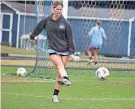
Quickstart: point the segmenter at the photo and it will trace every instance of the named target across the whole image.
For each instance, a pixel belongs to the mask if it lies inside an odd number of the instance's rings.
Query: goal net
[[[76,51],[79,55],[80,59],[79,61],[69,61],[69,62],[66,67],[69,75],[82,75],[91,76],[95,75],[95,70],[100,67],[105,67],[109,69],[112,74],[113,75],[117,77],[121,76],[128,77],[135,77],[135,58],[134,60],[135,52],[135,37],[133,34],[133,29],[135,29],[134,14],[135,16],[135,6],[134,8],[135,2],[133,1],[116,0],[108,1],[93,1],[83,0],[75,1],[71,0],[73,1],[68,1],[67,18],[71,24],[72,25],[74,37],[75,41]],[[88,65],[88,61],[89,61],[87,53],[88,46],[90,42],[90,38],[88,35],[88,33],[93,26],[95,26],[96,19],[97,20],[101,20],[102,22],[102,26],[104,29],[106,33],[107,37],[107,47],[102,47],[99,52],[99,61],[97,65],[92,64]],[[35,67],[33,71],[30,75],[42,78],[47,78],[51,79],[55,78],[55,73],[56,75],[57,70],[50,60],[49,57],[47,50],[47,39],[45,42],[41,43],[37,43],[37,49],[36,62]],[[39,19],[42,14],[47,15],[51,13],[51,11],[49,12],[45,11],[47,10],[51,10],[51,2],[50,5],[49,5],[42,1],[39,1],[36,5],[38,10],[37,13],[37,18]]]

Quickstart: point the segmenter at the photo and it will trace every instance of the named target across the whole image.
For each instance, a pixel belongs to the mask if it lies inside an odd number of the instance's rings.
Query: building
[[[13,1],[11,2],[2,2],[1,5],[0,23],[1,25],[0,24],[1,29],[0,33],[2,37],[0,38],[0,42],[7,43],[8,43],[14,47],[18,48],[20,47],[19,43],[20,45],[20,39],[23,34],[27,34],[31,33],[38,21],[37,20],[36,13],[37,15],[36,5],[34,4],[29,4],[25,5],[24,3],[17,2],[13,2]]]
[[[96,20],[98,19],[102,20],[104,28],[108,37],[109,46],[107,48],[103,48],[100,53],[104,55],[115,56],[128,56],[132,57],[135,56],[135,37],[134,33],[135,27],[135,23],[134,18],[135,12],[134,1],[133,3],[129,3],[131,8],[132,9],[128,9],[129,6],[124,6],[127,8],[125,9],[118,9],[116,5],[111,5],[112,7],[103,8],[99,5],[96,7],[91,7],[93,2],[89,2],[90,6],[89,8],[86,4],[83,6],[84,2],[81,6],[78,2],[71,1],[69,2],[68,11],[68,17],[67,17],[71,24],[73,28],[74,38],[75,36],[76,50],[82,52],[88,51],[87,50],[88,44],[90,39],[86,36],[90,28],[94,25]],[[19,48],[20,46],[20,39],[23,34],[28,34],[33,30],[35,26],[38,21],[37,19],[37,15],[38,11],[36,6],[33,2],[25,4],[25,2],[21,3],[21,1],[19,2],[3,2],[1,3],[0,24],[0,42],[6,42],[10,44],[14,47]],[[45,7],[40,6],[40,8],[45,8],[43,9],[44,11],[42,17],[46,16],[51,13],[50,11],[51,5],[51,1],[46,1],[48,2],[44,2]],[[123,4],[118,4],[118,7],[125,5]]]

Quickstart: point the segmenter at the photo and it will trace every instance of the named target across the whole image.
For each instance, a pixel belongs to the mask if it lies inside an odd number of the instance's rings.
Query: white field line
[[[64,98],[61,98],[60,96],[60,99],[65,100],[71,100],[82,101],[86,100],[87,102],[87,100],[94,101],[107,101],[105,100],[110,101],[135,101],[135,98],[110,98],[112,97],[108,98],[86,98],[76,97],[72,97],[66,98],[68,97]],[[39,96],[37,96],[29,94],[24,94],[10,93],[4,93],[6,92],[0,94],[7,95],[18,96],[31,97],[38,98],[42,98],[51,99],[51,97]]]

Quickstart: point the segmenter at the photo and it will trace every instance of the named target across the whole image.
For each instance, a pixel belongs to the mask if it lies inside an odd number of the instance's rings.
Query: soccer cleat
[[[63,77],[63,79],[56,81],[61,85],[67,85],[67,86],[71,85],[71,83],[68,79],[64,79]]]
[[[52,97],[52,101],[56,103],[59,102],[58,96],[57,95],[53,95]]]

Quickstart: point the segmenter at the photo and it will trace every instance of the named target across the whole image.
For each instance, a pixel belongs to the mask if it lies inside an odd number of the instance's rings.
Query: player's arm
[[[68,42],[69,46],[69,50],[70,54],[74,54],[75,50],[75,42],[74,41],[72,29],[70,24],[68,23],[67,22],[66,31],[66,35]]]
[[[93,34],[94,28],[90,28],[92,29],[88,32],[88,36],[90,36],[90,38]]]
[[[44,28],[45,24],[45,19],[42,20],[38,23],[33,31],[30,35],[30,39],[33,44],[35,43],[35,37],[41,33]]]
[[[107,37],[105,32],[103,28],[102,29],[102,33],[104,41],[104,44],[107,48]]]
[[[104,39],[104,44],[106,48],[107,46],[107,40]]]

